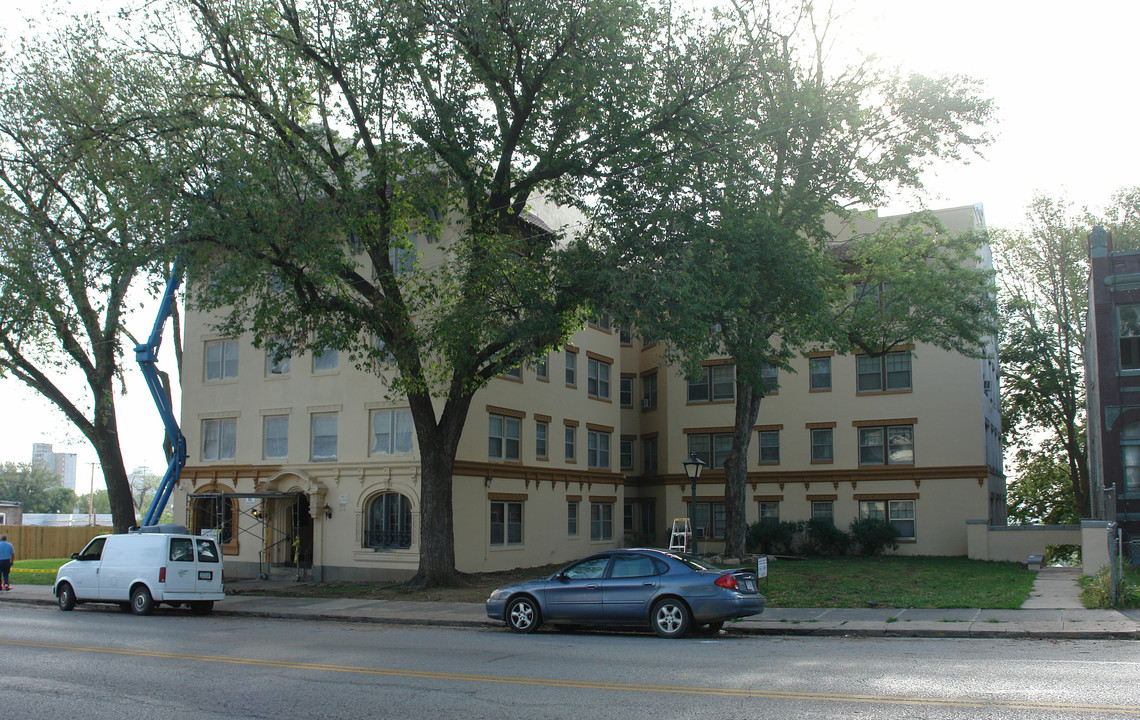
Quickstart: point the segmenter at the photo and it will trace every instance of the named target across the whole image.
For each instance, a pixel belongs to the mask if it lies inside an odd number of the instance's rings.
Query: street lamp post
[[[690,535],[692,539],[692,544],[691,551],[695,556],[697,553],[696,526],[695,522],[696,518],[696,495],[697,481],[706,463],[692,452],[688,459],[683,464],[686,474],[691,479],[691,501],[689,511]]]

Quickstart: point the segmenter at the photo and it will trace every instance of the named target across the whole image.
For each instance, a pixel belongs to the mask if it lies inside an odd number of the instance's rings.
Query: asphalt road
[[[52,608],[7,605],[0,619],[0,705],[6,718],[171,719],[258,718],[751,718],[1093,718],[1140,717],[1140,645],[1133,641],[890,639],[727,637],[663,640],[647,633],[602,633],[517,635],[503,629],[456,629],[165,614],[141,618],[105,608],[62,613]]]

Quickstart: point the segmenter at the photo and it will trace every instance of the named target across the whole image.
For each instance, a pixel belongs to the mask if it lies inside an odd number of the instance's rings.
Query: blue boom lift
[[[175,261],[151,334],[146,343],[135,346],[136,358],[161,417],[172,449],[167,470],[141,523],[142,528],[157,525],[187,459],[186,442],[172,409],[172,404],[157,367],[157,358],[166,322],[172,312],[175,294],[181,282],[181,265]]]

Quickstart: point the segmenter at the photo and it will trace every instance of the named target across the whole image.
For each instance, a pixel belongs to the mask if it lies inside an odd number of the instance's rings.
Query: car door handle
[[[585,589],[594,590],[599,589],[601,585],[597,584],[589,584],[585,586]]]
[[[642,587],[655,587],[657,583],[653,582],[644,582]]]

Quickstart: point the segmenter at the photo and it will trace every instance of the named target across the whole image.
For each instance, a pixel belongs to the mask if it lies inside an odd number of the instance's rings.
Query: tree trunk
[[[459,441],[470,404],[470,396],[450,397],[440,420],[436,423],[431,396],[412,393],[409,398],[420,448],[421,470],[420,553],[418,572],[411,582],[424,586],[453,586],[460,583],[461,579],[455,567],[453,488],[454,463]]]
[[[97,453],[107,489],[113,524],[116,533],[124,533],[137,524],[133,499],[118,440],[117,419],[113,396],[113,385],[109,380],[96,396],[92,436],[88,438]]]
[[[746,554],[747,521],[746,512],[747,462],[752,433],[758,414],[763,395],[740,376],[739,371],[736,380],[737,397],[736,402],[732,447],[725,464],[725,556],[739,558]]]

